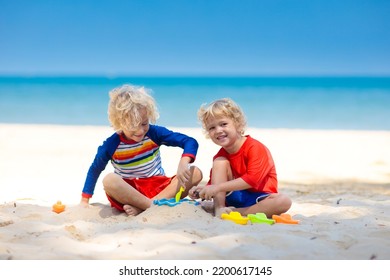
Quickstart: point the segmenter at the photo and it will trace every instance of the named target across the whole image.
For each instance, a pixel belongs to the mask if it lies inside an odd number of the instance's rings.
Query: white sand
[[[34,260],[93,259],[111,260],[134,259],[190,259],[194,260],[209,259],[321,260],[347,260],[390,259],[390,132],[370,131],[326,131],[249,129],[248,133],[268,146],[274,156],[280,183],[280,191],[289,195],[294,204],[288,213],[301,222],[297,225],[276,224],[271,226],[262,224],[240,225],[213,217],[194,205],[182,204],[174,207],[154,206],[136,217],[128,217],[110,208],[100,181],[105,173],[113,170],[109,164],[99,180],[89,209],[82,209],[78,205],[86,173],[99,145],[113,131],[108,127],[87,127],[0,124],[0,259]],[[207,180],[212,156],[219,148],[204,137],[199,129],[171,128],[195,137],[201,143],[196,163],[203,171]],[[162,147],[163,163],[168,174],[172,176],[181,153],[180,149]],[[59,199],[67,206],[65,212],[58,214],[51,211],[51,206]]]

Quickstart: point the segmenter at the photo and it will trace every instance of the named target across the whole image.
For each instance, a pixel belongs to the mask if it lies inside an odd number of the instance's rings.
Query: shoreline
[[[249,128],[245,132],[265,144],[269,149],[274,159],[280,185],[315,185],[348,183],[363,184],[390,184],[390,131],[309,130],[295,129],[271,129]],[[20,197],[24,197],[20,185],[46,186],[55,183],[62,187],[66,185],[78,185],[81,192],[86,173],[99,145],[114,132],[110,126],[37,125],[21,124],[0,124],[0,170],[4,173],[0,177],[0,186],[9,186],[18,190]],[[207,139],[200,128],[167,127],[172,130],[184,133],[195,138],[199,143],[199,149],[195,163],[203,172],[203,180],[207,181],[212,162],[212,156],[218,151],[219,147]],[[172,176],[176,170],[176,165],[181,155],[181,149],[161,146],[161,154],[164,168],[168,176]],[[112,170],[109,162],[105,172]],[[23,183],[18,183],[14,178],[18,178]],[[10,197],[3,193],[0,197]],[[97,184],[96,190],[100,190]],[[101,197],[106,200],[105,196]]]

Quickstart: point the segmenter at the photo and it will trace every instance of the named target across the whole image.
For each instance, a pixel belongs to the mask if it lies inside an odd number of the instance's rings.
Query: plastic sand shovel
[[[178,202],[180,201],[181,195],[184,190],[185,190],[183,186],[180,186],[180,188],[175,197],[175,201]]]
[[[255,214],[248,214],[247,216],[251,222],[252,223],[265,224],[269,224],[271,225],[275,223],[275,220],[271,219],[268,219],[265,213],[257,213]]]
[[[274,215],[273,214],[272,219],[274,219],[276,223],[293,224],[298,224],[299,222],[299,220],[293,220],[291,216],[291,215],[284,213],[279,216],[280,215]]]

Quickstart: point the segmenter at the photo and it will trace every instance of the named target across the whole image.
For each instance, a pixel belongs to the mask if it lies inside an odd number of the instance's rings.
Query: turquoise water
[[[200,127],[195,115],[200,105],[222,97],[231,97],[241,106],[247,117],[249,126],[263,128],[340,129],[375,130],[390,130],[390,78],[385,77],[317,78],[294,77],[290,78],[277,77],[263,78],[242,77],[232,78],[195,77],[191,78],[175,77],[125,77],[117,78],[95,77],[45,77],[33,78],[11,77],[0,77],[0,123],[26,123],[80,125],[108,125],[107,114],[108,92],[113,88],[123,84],[132,84],[141,85],[152,89],[160,111],[160,118],[158,124],[168,126]]]

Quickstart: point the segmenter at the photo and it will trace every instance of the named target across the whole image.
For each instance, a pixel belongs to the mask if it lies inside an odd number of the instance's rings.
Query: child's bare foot
[[[219,218],[221,218],[221,214],[224,213],[228,214],[233,211],[234,211],[235,208],[233,207],[224,207],[216,209],[215,210],[215,216]]]
[[[140,209],[136,207],[129,205],[125,205],[124,204],[123,209],[129,217],[130,216],[135,216],[141,213],[143,210]]]

